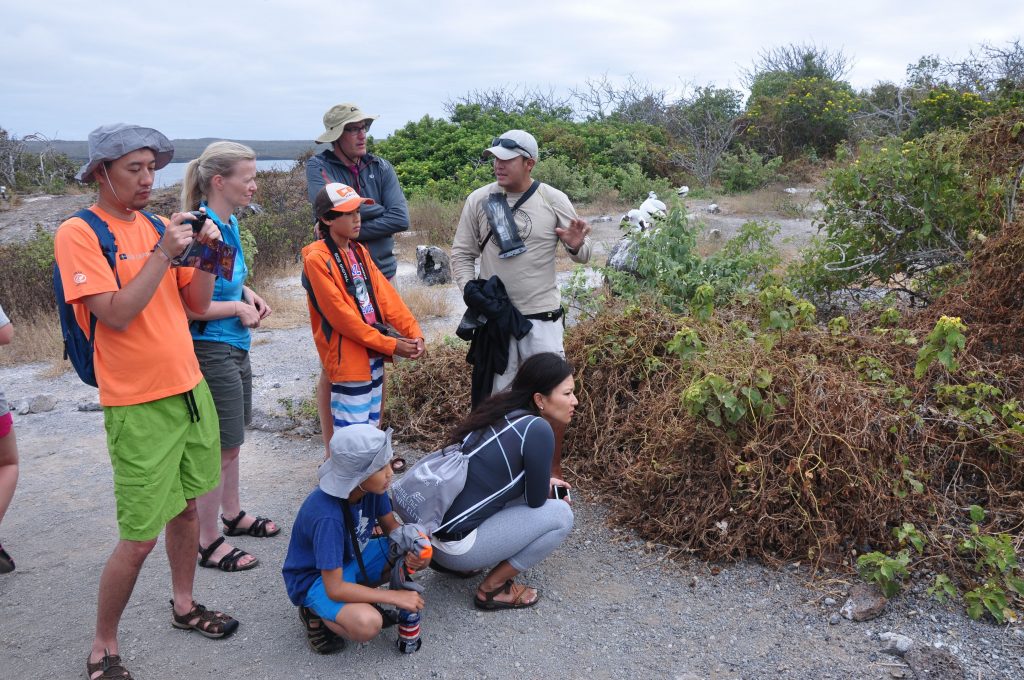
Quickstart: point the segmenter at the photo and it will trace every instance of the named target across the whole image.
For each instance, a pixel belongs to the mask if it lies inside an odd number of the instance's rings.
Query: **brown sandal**
[[[491,611],[502,609],[520,609],[529,607],[535,605],[540,599],[540,592],[535,589],[536,597],[532,602],[523,602],[523,598],[531,588],[523,584],[512,602],[497,601],[493,598],[502,592],[511,594],[514,583],[512,579],[507,579],[504,584],[493,590],[489,591],[482,591],[487,599],[480,599],[478,595],[474,597],[474,605],[479,609]]]
[[[119,655],[111,655],[107,649],[104,649],[104,655],[98,662],[90,662],[87,655],[87,664],[86,677],[90,680],[133,680],[132,676],[122,664],[121,659]],[[93,678],[93,673],[102,672],[102,674]]]
[[[192,608],[186,615],[178,615],[174,610],[174,603],[171,599],[172,611],[172,627],[184,630],[193,630],[208,638],[215,639],[226,638],[235,632],[238,627],[239,622],[223,612],[212,611],[194,601],[192,603]]]
[[[310,609],[304,606],[299,606],[299,615],[306,630],[307,639],[312,649],[319,654],[332,654],[345,648],[345,640],[327,627],[322,618]]]

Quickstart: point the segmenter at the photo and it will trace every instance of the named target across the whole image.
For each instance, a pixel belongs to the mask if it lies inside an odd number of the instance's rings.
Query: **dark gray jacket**
[[[393,166],[384,159],[368,153],[360,161],[358,167],[358,181],[354,180],[351,170],[329,149],[309,158],[306,164],[308,199],[312,203],[320,189],[330,182],[340,182],[353,187],[361,196],[371,198],[375,201],[375,205],[363,205],[360,209],[362,224],[358,240],[367,247],[376,265],[387,278],[393,278],[397,269],[397,261],[393,253],[394,245],[393,234],[408,230],[410,223],[408,206]]]

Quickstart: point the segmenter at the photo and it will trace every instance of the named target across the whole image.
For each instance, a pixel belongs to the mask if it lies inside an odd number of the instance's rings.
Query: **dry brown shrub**
[[[404,287],[400,292],[403,301],[412,313],[415,318],[420,320],[438,317],[447,317],[451,312],[453,306],[449,294],[449,286],[428,286],[416,284]]]
[[[44,374],[50,376],[58,375],[71,368],[71,364],[63,359],[63,342],[59,320],[55,313],[40,313],[27,317],[13,317],[14,335],[10,344],[0,348],[0,366],[6,367],[29,363],[45,362],[50,365]]]
[[[417,236],[417,243],[425,245],[432,245],[447,247],[452,243],[464,202],[443,200],[427,196],[417,195],[409,200],[410,228]]]
[[[567,435],[564,464],[581,484],[604,495],[618,521],[637,530],[645,538],[714,560],[753,557],[769,563],[797,559],[835,566],[851,566],[856,550],[897,548],[892,528],[912,521],[931,540],[930,567],[968,578],[969,567],[957,554],[953,536],[964,527],[964,508],[973,503],[983,505],[993,519],[987,530],[1020,532],[1024,519],[1024,461],[1006,452],[1024,448],[1024,435],[1008,433],[1004,453],[993,450],[991,439],[970,431],[935,405],[929,382],[912,379],[917,350],[871,330],[866,321],[837,339],[820,327],[783,333],[770,348],[738,330],[731,321],[758,328],[752,311],[719,310],[710,322],[700,323],[651,308],[617,306],[573,328],[566,341],[566,354],[575,367],[580,403]],[[440,445],[444,433],[468,410],[470,374],[461,349],[439,349],[420,362],[405,364],[391,373],[394,389],[390,417],[401,435],[428,449]],[[749,386],[759,369],[772,374],[764,397],[777,400],[772,417],[747,416],[731,427],[719,427],[685,409],[682,395],[694,380],[713,372],[738,386]],[[1005,361],[984,374],[1008,395],[1024,393],[1024,361]],[[667,351],[668,343],[685,324],[697,330],[706,351],[686,361]],[[856,360],[864,355],[875,358],[890,369],[892,384],[872,383],[857,371]],[[962,370],[983,372],[990,365],[967,354]],[[913,406],[908,409],[893,392],[894,385],[908,386]],[[910,480],[925,484],[917,494]]]

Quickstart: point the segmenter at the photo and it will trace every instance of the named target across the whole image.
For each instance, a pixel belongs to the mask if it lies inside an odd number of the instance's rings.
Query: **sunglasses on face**
[[[358,124],[348,125],[342,130],[346,134],[357,134],[361,132],[368,133],[371,126],[371,122],[365,122]]]
[[[533,158],[532,153],[513,139],[497,137],[492,139],[491,146],[500,146],[500,147],[512,150],[520,150],[526,154],[528,158]]]

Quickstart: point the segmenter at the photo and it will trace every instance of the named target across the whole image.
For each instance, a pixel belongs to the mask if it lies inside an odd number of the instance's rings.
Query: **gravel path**
[[[321,677],[338,672],[373,677],[502,678],[534,677],[607,678],[870,678],[914,676],[903,660],[883,653],[879,633],[894,631],[911,637],[919,647],[941,643],[959,658],[970,678],[1024,678],[1024,631],[971,621],[957,611],[909,595],[891,603],[883,617],[863,624],[835,619],[847,586],[839,580],[810,590],[800,569],[770,570],[749,562],[718,567],[696,560],[680,564],[666,559],[666,551],[605,525],[606,510],[579,488],[575,494],[576,527],[566,545],[524,578],[542,589],[544,600],[535,608],[519,612],[479,613],[471,606],[472,583],[429,572],[422,576],[429,604],[423,619],[424,647],[408,658],[397,653],[392,630],[365,646],[352,645],[338,656],[320,657],[308,650],[296,611],[286,598],[279,571],[295,511],[314,483],[320,439],[254,429],[243,448],[243,499],[246,507],[275,518],[285,529],[274,539],[235,539],[263,561],[254,571],[232,574],[199,569],[196,592],[201,602],[227,609],[243,622],[232,640],[212,642],[169,626],[169,577],[166,559],[159,546],[146,563],[122,623],[122,653],[137,678],[208,677],[241,678]],[[16,498],[2,526],[2,540],[19,564],[16,573],[0,577],[0,678],[78,677],[91,640],[98,575],[116,537],[109,464],[105,451],[101,413],[77,410],[78,404],[95,400],[95,393],[71,375],[40,379],[41,366],[30,365],[0,370],[0,379],[12,401],[48,393],[58,398],[54,411],[15,417],[23,470]],[[260,331],[253,352],[257,418],[269,428],[284,412],[279,400],[308,396],[316,369],[308,330],[298,329]]]
[[[649,545],[606,524],[607,510],[581,487],[574,492],[576,526],[565,546],[523,578],[543,591],[539,606],[520,612],[480,613],[470,604],[474,584],[427,572],[421,578],[427,589],[422,651],[406,657],[395,651],[393,630],[365,645],[351,645],[340,655],[325,657],[310,652],[295,610],[285,595],[280,571],[295,511],[313,485],[321,450],[320,437],[296,433],[283,405],[310,397],[319,367],[307,328],[258,330],[253,350],[255,425],[243,449],[243,505],[275,519],[285,530],[274,539],[232,539],[262,560],[257,569],[233,575],[200,568],[195,589],[200,602],[228,610],[243,623],[234,639],[214,642],[170,627],[169,572],[161,545],[147,561],[121,624],[122,654],[136,678],[314,678],[345,673],[355,677],[522,678],[794,678],[823,679],[910,677],[915,677],[1024,678],[1024,629],[969,621],[958,606],[946,608],[923,597],[924,582],[893,602],[878,619],[856,624],[838,616],[849,583],[840,578],[810,587],[800,567],[774,570],[750,563],[711,565],[699,560],[672,561],[663,547]],[[22,466],[18,492],[0,530],[0,538],[19,564],[16,572],[0,577],[0,678],[82,677],[84,657],[91,643],[99,573],[116,539],[112,486],[100,412],[78,409],[96,401],[96,393],[71,374],[42,378],[45,366],[29,365],[0,370],[0,380],[12,402],[52,394],[57,406],[50,412],[15,416]],[[963,674],[925,673],[919,650],[948,649],[964,668]],[[19,236],[55,209],[38,207],[15,216],[0,214],[0,235]],[[903,658],[885,653],[881,633],[896,632],[913,639],[916,649]],[[616,222],[594,223],[597,252],[607,253],[620,235]],[[433,338],[452,332],[452,318],[423,324]],[[784,237],[809,233],[809,220],[784,224]],[[737,226],[726,217],[707,221],[726,235]],[[415,285],[415,273],[407,265],[400,271],[399,286]],[[279,287],[301,299],[297,283],[287,279]],[[461,315],[459,296],[452,286],[453,317]]]

